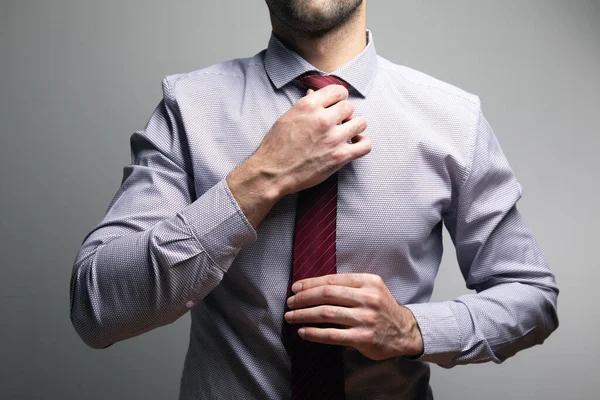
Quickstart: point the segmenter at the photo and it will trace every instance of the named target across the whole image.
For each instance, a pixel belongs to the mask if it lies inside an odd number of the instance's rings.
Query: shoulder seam
[[[175,103],[175,97],[174,99],[171,83],[169,78],[164,76],[163,81],[163,91],[165,99],[170,103],[173,104]]]
[[[239,78],[244,78],[244,75],[231,74],[227,73],[210,71],[205,70],[213,66],[215,66],[219,64],[214,64],[199,70],[181,74],[168,75],[177,77],[172,82],[176,82],[183,79],[205,74],[210,75],[217,75],[234,77]],[[260,62],[251,62],[246,65],[251,66],[260,65]]]
[[[474,119],[472,128],[469,136],[468,149],[469,153],[469,157],[465,166],[465,175],[460,184],[460,187],[464,186],[464,185],[470,176],[472,171],[475,153],[475,149],[477,140],[478,132],[478,126],[480,119],[481,113],[477,111],[481,109],[481,101],[479,100],[473,104],[478,105],[478,108],[474,112]]]
[[[176,82],[182,79],[200,75],[217,75],[234,77],[239,78],[243,78],[243,75],[236,75],[218,72],[204,71],[201,70],[180,75],[178,75],[174,81]]]

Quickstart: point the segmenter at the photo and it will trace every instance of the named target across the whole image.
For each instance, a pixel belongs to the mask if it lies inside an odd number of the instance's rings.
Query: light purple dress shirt
[[[170,323],[190,311],[191,333],[178,399],[290,399],[290,361],[281,339],[286,292],[292,261],[296,193],[283,197],[256,230],[250,225],[227,186],[224,176],[254,152],[269,129],[305,92],[291,81],[300,74],[315,68],[271,33],[267,48],[250,57],[229,60],[188,73],[166,76],[162,82],[164,95],[145,127],[131,136],[132,164],[124,167],[123,181],[101,222],[86,236],[74,262],[70,288],[72,325],[87,345],[100,349]],[[344,166],[339,172],[337,232],[337,273],[367,272],[380,275],[397,301],[413,311],[423,336],[424,354],[416,360],[400,357],[374,362],[349,346],[343,350],[347,399],[432,399],[428,361],[445,367],[489,361],[500,363],[518,351],[543,342],[558,325],[556,310],[558,291],[554,276],[516,206],[522,191],[481,108],[479,97],[418,71],[393,63],[376,53],[372,31],[366,29],[367,45],[361,53],[332,73],[348,82],[355,115],[364,115],[369,125],[364,133],[372,142],[372,152]],[[471,294],[440,302],[429,302],[442,254],[442,226],[446,227],[456,248],[458,265]]]

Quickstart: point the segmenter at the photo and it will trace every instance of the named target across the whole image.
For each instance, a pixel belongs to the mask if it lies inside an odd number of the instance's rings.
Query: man
[[[71,284],[71,318],[78,333],[91,348],[102,348],[170,323],[191,310],[191,337],[181,382],[180,399],[301,399],[432,399],[427,361],[444,366],[491,361],[499,363],[523,349],[541,343],[557,328],[555,279],[516,206],[522,190],[481,110],[479,97],[424,74],[390,62],[376,53],[373,33],[366,29],[366,0],[267,0],[273,30],[267,48],[252,57],[225,61],[191,73],[168,76],[163,81],[164,96],[145,128],[131,136],[132,165],[125,167],[123,181],[103,220],[85,239],[75,261]],[[443,302],[429,303],[442,252],[442,224],[449,230],[467,286],[477,292]]]

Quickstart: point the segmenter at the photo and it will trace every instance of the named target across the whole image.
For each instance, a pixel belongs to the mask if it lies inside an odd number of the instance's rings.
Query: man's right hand
[[[340,85],[329,85],[302,98],[275,122],[252,157],[279,187],[283,195],[296,192],[318,184],[326,179],[345,164],[370,152],[371,144],[368,138],[359,134],[367,128],[365,117],[352,116],[354,106],[347,100],[348,90]],[[346,143],[354,137],[354,144]]]
[[[263,139],[255,153],[227,175],[227,182],[233,195],[255,229],[275,203],[283,196],[317,185],[326,179],[348,162],[365,155],[371,151],[371,141],[361,134],[366,128],[366,120],[361,116],[353,116],[354,107],[348,100],[348,90],[340,85],[329,85],[316,91],[310,91],[276,121]]]

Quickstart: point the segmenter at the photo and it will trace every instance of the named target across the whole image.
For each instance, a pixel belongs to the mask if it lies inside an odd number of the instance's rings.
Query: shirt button
[[[188,308],[192,308],[194,306],[194,302],[193,301],[189,301],[186,303],[186,307]]]

